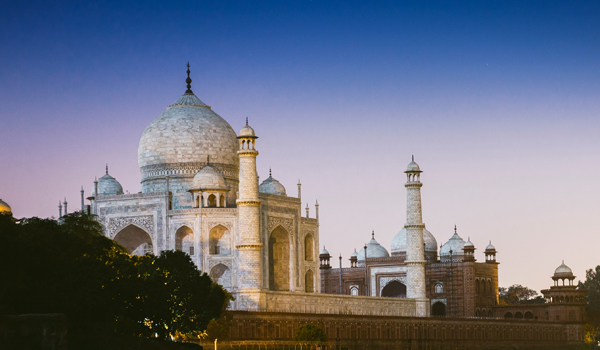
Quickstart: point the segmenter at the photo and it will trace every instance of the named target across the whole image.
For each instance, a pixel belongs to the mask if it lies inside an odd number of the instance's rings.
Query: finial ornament
[[[106,174],[108,174],[108,164],[106,164]]]
[[[270,178],[272,175],[272,171],[270,167],[269,172]],[[308,207],[308,204],[307,205]]]
[[[374,239],[374,230],[372,230],[372,239]]]
[[[455,223],[454,229],[455,235],[457,232],[457,227]]]
[[[192,90],[191,89],[191,85],[192,79],[190,77],[190,72],[189,68],[190,66],[188,61],[187,66],[187,74],[188,76],[186,80],[187,86],[187,91],[184,93],[189,94],[193,94]]]
[[[412,162],[414,162],[414,155],[412,155]]]
[[[246,117],[246,126],[248,126],[248,117]]]

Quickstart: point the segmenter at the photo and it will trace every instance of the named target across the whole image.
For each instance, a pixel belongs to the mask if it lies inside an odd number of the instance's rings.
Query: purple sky
[[[462,238],[472,237],[479,262],[490,238],[499,252],[501,286],[521,283],[537,290],[551,286],[550,277],[563,258],[579,278],[600,263],[598,256],[600,217],[600,43],[600,3],[596,1],[554,2],[392,2],[386,3],[305,1],[267,2],[158,2],[38,3],[0,3],[0,141],[0,197],[11,205],[16,217],[57,215],[58,201],[66,196],[71,210],[78,208],[81,184],[89,194],[94,177],[103,175],[105,162],[127,192],[140,191],[137,146],[144,128],[185,91],[185,63],[190,60],[194,92],[239,131],[247,115],[258,136],[258,169],[263,180],[270,169],[295,197],[298,178],[303,182],[303,202],[320,203],[321,241],[334,256],[343,255],[345,267],[351,251],[367,242],[373,228],[377,240],[389,250],[392,238],[405,224],[405,168],[413,153],[422,170],[423,219],[440,244],[451,237],[455,223]]]

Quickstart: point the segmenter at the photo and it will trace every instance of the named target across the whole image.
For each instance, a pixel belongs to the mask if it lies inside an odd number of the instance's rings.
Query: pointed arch
[[[129,225],[120,230],[115,236],[114,239],[117,243],[121,244],[128,252],[129,254],[138,255],[143,255],[149,253],[153,253],[153,246],[151,237],[146,231],[139,227],[133,224],[129,224]]]
[[[304,244],[305,260],[308,261],[313,261],[314,259],[314,240],[313,235],[310,233],[305,236]]]
[[[231,255],[231,246],[230,244],[231,240],[230,236],[230,232],[228,228],[222,225],[217,225],[210,229],[209,234],[209,255]]]
[[[437,317],[446,316],[446,306],[443,302],[439,301],[433,304],[431,310],[432,310],[431,313],[433,316],[439,316]]]
[[[382,289],[381,294],[382,297],[407,298],[406,297],[407,292],[406,285],[396,280],[392,280]]]
[[[271,290],[290,291],[290,244],[288,232],[279,224],[271,233],[269,240],[269,287]]]
[[[306,273],[305,276],[305,292],[309,293],[313,293],[315,292],[314,287],[314,276],[312,270],[309,269]]]
[[[232,284],[231,281],[231,272],[229,268],[223,264],[217,264],[211,269],[210,274],[211,279],[216,283],[222,286],[229,291],[231,291]]]
[[[184,225],[179,228],[176,232],[175,237],[175,249],[181,251],[185,252],[192,256],[195,254],[194,247],[194,233],[189,227]]]

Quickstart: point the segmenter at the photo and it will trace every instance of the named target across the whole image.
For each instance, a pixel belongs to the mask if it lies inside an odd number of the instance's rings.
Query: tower
[[[244,309],[251,310],[258,309],[262,284],[262,275],[261,252],[263,245],[260,238],[259,223],[259,215],[258,182],[256,166],[256,158],[259,154],[255,147],[256,138],[254,131],[248,124],[246,118],[246,125],[240,130],[238,155],[240,167],[239,174],[239,196],[236,202],[238,207],[239,219],[239,240],[237,246],[239,261],[238,287],[240,294],[238,298],[239,306]]]
[[[405,263],[407,266],[407,298],[417,299],[416,312],[416,316],[424,317],[429,315],[429,306],[426,298],[425,261],[424,248],[423,231],[425,226],[422,221],[422,214],[420,189],[423,185],[420,181],[420,176],[421,170],[413,158],[406,171],[407,177],[407,182],[405,186],[407,189],[407,221],[405,225],[407,233],[407,257]]]

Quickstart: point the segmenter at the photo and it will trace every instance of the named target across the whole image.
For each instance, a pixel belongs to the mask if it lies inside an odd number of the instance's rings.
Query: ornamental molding
[[[230,258],[226,260],[224,259],[218,259],[212,258],[214,259],[209,259],[209,264],[208,262],[209,269],[207,270],[212,271],[213,268],[218,265],[221,264],[225,266],[231,271],[233,271],[233,264]]]
[[[442,304],[447,305],[447,300],[445,299],[430,299],[432,307],[435,303],[439,302],[444,303]]]
[[[263,246],[263,244],[259,243],[255,244],[244,244],[236,245],[236,248],[239,250],[260,250]]]
[[[420,228],[424,229],[425,228],[425,224],[406,224],[405,223],[404,228],[410,229],[408,228],[415,228],[419,229]]]
[[[130,225],[134,225],[146,231],[148,234],[153,235],[154,233],[154,217],[151,215],[144,216],[126,217],[113,218],[109,218],[108,230],[109,236],[112,240],[121,230]]]
[[[293,225],[293,219],[289,218],[277,217],[273,217],[269,216],[268,221],[268,232],[271,233],[277,226],[281,226],[285,229],[286,229],[289,234],[291,234],[294,232]]]
[[[407,286],[406,280],[406,276],[394,276],[390,277],[379,277],[379,294],[377,295],[381,296],[381,295],[383,288],[393,281],[397,281]]]
[[[215,227],[220,225],[226,227],[231,233],[233,230],[233,223],[228,221],[207,221],[208,231],[212,230]]]
[[[239,200],[239,198],[236,202],[238,206],[259,206],[261,202],[260,200]]]

